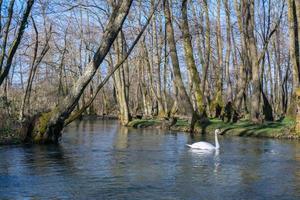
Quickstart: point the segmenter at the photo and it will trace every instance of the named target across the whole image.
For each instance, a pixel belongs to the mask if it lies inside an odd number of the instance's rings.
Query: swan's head
[[[215,132],[215,134],[220,134],[221,133],[220,129],[216,129]]]

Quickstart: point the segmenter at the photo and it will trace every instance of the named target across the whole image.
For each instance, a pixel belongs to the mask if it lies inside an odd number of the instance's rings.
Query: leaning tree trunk
[[[124,22],[131,6],[133,0],[123,0],[118,3],[114,8],[107,25],[104,31],[102,39],[98,49],[95,54],[91,62],[87,65],[83,74],[79,78],[76,82],[68,95],[63,101],[60,105],[58,105],[49,112],[41,114],[41,116],[37,117],[31,125],[31,130],[28,131],[27,139],[29,139],[37,143],[57,143],[64,125],[65,121],[69,116],[76,106],[83,92],[94,76],[97,70],[107,54],[121,29]]]
[[[127,59],[142,36],[150,22],[155,11],[160,3],[160,1],[158,1],[155,7],[153,7],[152,11],[148,17],[146,22],[141,29],[139,33],[128,49],[123,56],[123,57],[110,71],[103,80],[101,80],[101,76],[100,74],[99,78],[101,82],[99,83],[98,83],[97,87],[93,93],[93,96],[89,99],[87,103],[81,107],[78,111],[74,113],[70,116],[68,118],[65,122],[64,126],[68,125],[70,123],[80,117],[80,116],[93,102],[100,91],[113,75],[127,60]],[[108,106],[106,95],[104,90],[103,93],[104,105]],[[114,90],[113,95],[115,102],[117,101],[116,92],[114,87],[113,92]],[[111,54],[110,53],[109,59],[109,63],[110,65],[113,63]],[[140,85],[140,78],[138,78],[139,82],[137,88],[141,88]],[[127,103],[128,101],[128,95],[124,95],[126,96]],[[127,90],[128,92],[128,86],[125,91]],[[127,82],[129,82],[128,80],[127,78]],[[108,111],[107,109],[104,110]]]
[[[7,40],[9,32],[9,26],[12,18],[13,12],[14,1],[15,0],[11,1],[10,7],[8,11],[8,20],[7,29],[5,32],[5,37],[4,41],[2,45],[2,54],[0,58],[0,86],[2,85],[5,79],[8,75],[11,67],[13,59],[18,48],[24,33],[27,23],[30,12],[34,3],[34,0],[27,0],[27,5],[24,11],[23,15],[21,19],[19,28],[13,41],[7,52],[6,46],[7,44]],[[4,60],[6,56],[6,62],[3,69]]]

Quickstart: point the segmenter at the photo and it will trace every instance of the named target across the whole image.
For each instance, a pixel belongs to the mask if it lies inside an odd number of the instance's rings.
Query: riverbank
[[[6,118],[5,126],[4,123],[0,125],[0,145],[13,145],[20,144],[24,143],[24,133],[26,132],[23,128],[22,130],[22,125],[15,119],[7,120]],[[88,116],[84,116],[79,120],[116,120],[118,119],[117,116],[111,115],[100,116],[98,115],[90,115]]]
[[[16,128],[12,127],[8,128],[2,129],[0,129],[0,145],[13,145],[22,143],[22,140],[19,132],[21,131]]]
[[[287,118],[283,119],[285,120],[274,122],[266,122],[263,124],[254,124],[246,120],[242,120],[236,123],[225,123],[221,120],[217,119],[211,119],[206,123],[201,125],[196,123],[195,130],[195,134],[208,133],[212,133],[216,128],[220,128],[222,131],[222,135],[248,137],[271,138],[299,139],[300,139],[300,135],[293,133],[294,121]],[[20,135],[20,127],[16,127],[12,128],[0,129],[0,145],[10,145],[19,144],[23,141]],[[164,129],[164,121],[157,119],[135,119],[128,124],[129,127],[140,128],[155,128]],[[170,130],[175,131],[190,132],[188,121],[183,119],[178,119],[175,125],[171,126]],[[114,116],[87,116],[82,119],[88,119],[115,120],[118,119]]]
[[[247,120],[242,120],[236,123],[226,123],[221,120],[217,119],[210,119],[207,123],[200,125],[201,124],[196,124],[194,133],[198,134],[205,133],[212,133],[217,128],[221,129],[223,135],[235,136],[248,137],[273,138],[298,139],[300,139],[300,135],[295,134],[293,130],[294,125],[294,121],[290,119],[286,118],[281,121],[271,122],[266,122],[262,124],[254,124]],[[156,119],[135,119],[128,124],[129,127],[140,128],[162,128],[163,121]],[[170,130],[175,131],[190,132],[188,121],[186,120],[179,119],[176,124],[171,127]]]

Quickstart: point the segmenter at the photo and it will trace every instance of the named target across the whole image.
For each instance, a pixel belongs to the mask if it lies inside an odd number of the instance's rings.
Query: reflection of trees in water
[[[22,162],[22,156],[24,151],[23,148],[16,148],[12,150],[10,147],[6,147],[0,150],[0,174],[10,174],[16,170],[14,168],[18,166],[20,162],[20,159]],[[22,173],[23,172],[19,173],[22,174]]]
[[[246,139],[244,140],[239,140],[241,148],[245,158],[242,158],[240,164],[240,169],[239,167],[240,173],[241,183],[243,183],[245,187],[241,187],[241,190],[247,190],[244,192],[248,192],[249,186],[260,179],[260,172],[263,168],[262,169],[263,159],[263,154],[264,142],[260,140],[252,139]]]
[[[93,142],[93,138],[92,134],[94,133],[95,129],[95,121],[93,120],[77,120],[68,126],[67,131],[64,132],[64,134],[72,134],[72,143],[74,142],[79,145],[84,143],[84,142],[87,138],[90,144],[91,143]],[[91,137],[87,137],[87,135],[91,135]]]
[[[124,126],[120,126],[118,132],[117,131],[116,137],[114,143],[114,147],[118,150],[127,149],[128,145],[128,128]]]
[[[120,188],[125,187],[127,187],[128,182],[126,179],[127,171],[126,162],[128,162],[126,149],[128,148],[128,128],[120,125],[119,129],[116,130],[114,139],[112,144],[114,148],[112,154],[111,162],[110,165],[109,169],[111,173],[111,175],[115,180],[113,181],[117,182]]]
[[[178,156],[174,142],[176,143],[176,136],[161,134],[159,133],[166,133],[156,130],[152,130],[130,129],[120,126],[115,136],[113,157],[112,158],[112,164],[110,167],[112,175],[126,187],[130,184],[137,185],[140,187],[155,183],[160,183],[169,179],[168,183],[171,183],[174,178],[174,171],[172,166],[176,165],[175,161],[178,160]],[[172,164],[168,163],[172,161]]]
[[[89,121],[88,131],[90,132],[94,132],[94,130],[95,120],[89,120],[88,123]],[[85,120],[84,119],[84,121],[85,121]]]
[[[297,141],[292,143],[293,150],[292,155],[292,159],[294,159],[295,163],[293,165],[293,192],[294,192],[296,196],[300,196],[300,189],[299,191],[300,185],[300,143]]]
[[[17,196],[9,196],[18,194],[20,198],[27,195],[32,197],[37,194],[39,194],[39,199],[44,195],[48,197],[52,196],[54,198],[56,192],[63,191],[67,192],[69,188],[68,181],[69,176],[76,173],[75,168],[71,159],[65,155],[65,151],[64,148],[58,145],[31,145],[27,146],[12,147],[6,150],[6,152],[0,152],[1,163],[0,164],[0,174],[6,177],[4,181],[0,183],[0,193],[3,192],[3,194],[8,195],[8,199],[13,199]],[[51,184],[55,183],[55,185]]]
[[[287,199],[289,199],[299,195],[300,179],[299,167],[300,162],[297,162],[297,147],[286,141],[263,139],[265,140],[259,139],[255,140],[253,139],[249,139],[248,148],[245,155],[246,157],[243,161],[243,168],[240,168],[241,180],[243,184],[241,192],[247,193],[247,194],[255,192],[258,196],[261,192],[265,198],[274,196],[284,194]]]
[[[217,199],[216,192],[212,192],[211,188],[214,186],[214,189],[217,189],[216,185],[216,179],[219,179],[221,170],[221,152],[215,151],[200,150],[194,149],[185,148],[179,157],[179,161],[174,176],[176,180],[174,188],[180,195],[180,199]],[[195,140],[193,142],[199,141],[199,137]]]
[[[25,149],[23,162],[21,165],[29,168],[26,171],[39,175],[51,174],[51,172],[69,173],[73,173],[73,171],[75,168],[71,159],[65,155],[63,147],[59,145],[43,145],[39,146],[35,146],[29,147]]]
[[[68,135],[72,134],[72,143],[75,143],[79,145],[81,140],[82,134],[82,122],[81,120],[77,120],[73,122],[65,128],[63,135],[64,139],[66,138],[65,134],[69,134]]]

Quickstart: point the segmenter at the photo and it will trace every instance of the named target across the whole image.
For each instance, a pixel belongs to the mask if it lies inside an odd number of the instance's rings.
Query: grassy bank
[[[224,135],[236,136],[255,137],[277,138],[281,138],[300,139],[300,135],[293,134],[294,121],[286,118],[282,121],[278,122],[268,122],[259,125],[251,123],[250,121],[244,120],[240,121],[236,123],[225,123],[218,119],[210,119],[210,121],[203,125],[197,124],[195,128],[195,133],[199,134],[202,133],[212,133],[216,128],[220,128]],[[20,131],[20,127],[13,125],[14,128],[4,127],[0,127],[0,145],[17,144],[21,143],[20,135],[18,132]],[[162,128],[163,121],[157,119],[136,119],[131,121],[128,126],[138,128]],[[179,119],[174,126],[171,127],[171,130],[176,131],[189,132],[189,125],[187,120]]]
[[[212,133],[216,128],[220,128],[224,135],[238,136],[255,137],[278,138],[283,138],[300,139],[300,135],[293,134],[294,121],[286,118],[284,120],[276,122],[266,122],[262,124],[254,124],[247,120],[242,120],[236,123],[225,123],[221,120],[217,119],[210,119],[210,121],[205,124],[199,125],[201,124],[197,124],[195,128],[195,133]],[[130,122],[128,126],[139,128],[148,128],[152,127],[153,128],[161,128],[162,121],[155,119],[143,120],[145,119],[136,119]],[[178,131],[189,132],[189,128],[188,121],[179,119],[175,125],[171,127],[171,130]]]
[[[17,132],[20,131],[12,128],[6,128],[4,129],[0,129],[0,145],[8,145],[19,144],[23,141],[22,140],[19,133]]]

